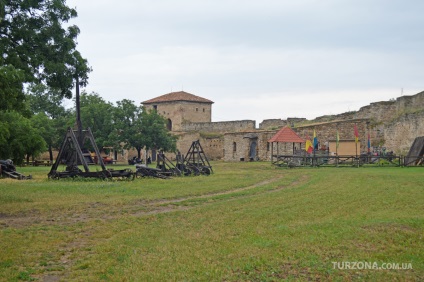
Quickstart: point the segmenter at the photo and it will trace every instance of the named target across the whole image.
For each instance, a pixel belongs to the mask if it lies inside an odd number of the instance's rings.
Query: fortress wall
[[[340,139],[354,140],[354,124],[356,123],[359,131],[360,147],[361,152],[367,152],[368,133],[370,134],[372,146],[385,146],[388,151],[393,151],[398,154],[407,152],[414,139],[419,136],[424,136],[424,92],[411,96],[404,96],[392,101],[377,102],[361,108],[358,112],[349,112],[337,115],[323,116],[313,120],[314,124],[300,125],[307,120],[291,118],[286,120],[278,119],[264,120],[259,126],[260,130],[255,129],[255,121],[247,120],[238,121],[216,122],[184,123],[181,130],[190,132],[180,134],[184,135],[178,142],[178,147],[184,155],[193,141],[199,139],[208,157],[212,159],[223,159],[227,161],[240,161],[240,159],[249,160],[249,151],[252,141],[257,142],[257,155],[260,160],[270,160],[271,148],[267,141],[283,126],[294,124],[293,130],[298,133],[300,137],[304,138],[308,135],[311,139],[315,128],[318,139],[323,145],[328,141],[336,139],[336,133],[338,127]],[[279,154],[291,154],[293,144],[279,144]],[[257,135],[257,139],[245,138],[249,133]],[[234,151],[234,143],[236,143],[236,150]],[[274,153],[276,153],[276,148],[274,143]]]
[[[188,132],[186,133],[182,133],[178,134],[179,138],[177,142],[177,149],[185,156],[190,148],[193,141],[199,140],[202,147],[205,153],[209,160],[221,160],[224,156],[223,150],[223,146],[224,140],[223,135],[217,135],[209,137],[204,137],[198,132]],[[171,153],[166,155],[173,160],[175,159],[175,154]]]
[[[412,96],[403,96],[396,99],[396,103],[397,111],[399,112],[403,112],[414,111],[418,109],[424,109],[424,91]]]
[[[267,120],[263,120],[259,125],[259,129],[269,130],[274,129],[281,128],[287,125],[288,124],[287,120],[277,119],[265,119]]]
[[[380,122],[389,121],[387,120],[393,119],[397,112],[396,108],[396,102],[394,101],[387,101],[383,102],[371,103],[370,105],[359,108],[361,109],[354,115],[358,118],[364,118],[373,119]]]
[[[396,154],[405,155],[407,154],[412,144],[416,137],[424,136],[424,109],[423,111],[410,114],[406,114],[402,116],[396,120],[388,124],[383,127],[385,144],[386,148],[390,151],[394,151]]]
[[[259,159],[263,161],[270,160],[270,146],[268,145],[268,141],[277,131],[253,131],[249,132],[244,132],[228,133],[224,135],[224,161],[249,161],[249,155],[250,147],[252,142],[256,142],[256,155]],[[248,138],[246,137],[254,135],[257,138]]]
[[[424,91],[411,96],[403,96],[391,101],[384,101],[372,103],[369,105],[362,107],[357,111],[348,112],[336,115],[328,116],[324,116],[318,117],[312,121],[317,122],[326,122],[334,120],[347,120],[359,118],[372,119],[378,122],[389,122],[398,116],[406,113],[410,113],[424,108]]]
[[[187,122],[182,124],[182,131],[192,131],[213,132],[218,133],[233,132],[237,132],[249,130],[255,130],[255,120],[241,120],[239,121],[235,121],[213,122],[201,122],[191,123]]]
[[[337,131],[338,129],[340,140],[355,140],[354,129],[355,124],[357,125],[359,136],[360,148],[361,146],[360,152],[367,152],[367,146],[368,134],[367,125],[368,119],[355,119],[353,120],[347,120],[337,121],[307,125],[299,127],[293,129],[300,137],[306,139],[308,136],[312,141],[314,130],[315,130],[317,138],[321,146],[326,145],[325,143],[331,140],[336,140]],[[371,135],[372,130],[369,125],[368,127]],[[371,136],[371,141],[374,138]]]
[[[308,120],[305,118],[287,118],[287,120],[277,119],[272,119],[262,120],[264,121],[259,124],[259,129],[266,130],[272,130],[279,129],[285,126],[289,126],[293,127],[298,123],[299,123],[303,122]]]

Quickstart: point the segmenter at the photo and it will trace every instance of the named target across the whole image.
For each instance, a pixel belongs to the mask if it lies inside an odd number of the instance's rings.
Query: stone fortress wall
[[[313,121],[325,121],[363,119],[369,120],[369,127],[372,140],[379,141],[372,145],[381,145],[386,147],[388,151],[393,151],[398,154],[407,154],[412,143],[416,137],[424,136],[424,91],[411,96],[404,96],[388,101],[377,102],[360,108],[357,112],[352,112],[344,113],[339,115],[318,117]]]
[[[255,130],[255,120],[241,120],[239,121],[234,121],[212,122],[187,122],[182,124],[181,129],[183,131],[192,131],[213,132],[217,132],[221,133],[230,132],[238,132],[248,130]]]
[[[361,153],[367,151],[367,137],[369,132],[372,146],[384,146],[389,151],[393,151],[397,154],[406,154],[415,138],[419,136],[424,136],[424,91],[412,96],[402,96],[395,100],[372,103],[355,111],[335,115],[318,117],[312,121],[304,118],[273,119],[265,120],[259,124],[259,128],[254,128],[254,121],[245,121],[198,123],[186,124],[183,128],[205,133],[211,132],[223,134],[212,138],[205,138],[198,134],[199,139],[206,144],[205,152],[214,143],[210,140],[214,139],[215,147],[210,153],[212,159],[222,159],[226,161],[232,161],[249,160],[250,147],[252,142],[256,143],[257,160],[270,160],[270,145],[267,141],[283,126],[290,126],[301,138],[313,137],[313,131],[316,131],[318,139],[324,143],[335,139],[338,128],[340,139],[354,140],[354,125],[356,124],[359,132]],[[292,144],[279,144],[279,153],[292,153]],[[252,134],[256,135],[255,139],[250,138]]]

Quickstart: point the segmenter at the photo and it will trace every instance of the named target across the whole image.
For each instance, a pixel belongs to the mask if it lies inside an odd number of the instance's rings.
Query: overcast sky
[[[78,17],[70,22],[79,26],[81,33],[78,39],[78,49],[93,68],[86,91],[97,93],[107,101],[114,102],[124,99],[130,99],[138,103],[174,91],[182,90],[214,101],[212,112],[212,121],[221,121],[251,119],[258,123],[265,119],[295,117],[305,117],[310,119],[326,114],[337,114],[358,109],[372,102],[383,101],[405,95],[412,95],[424,90],[424,0],[289,0],[177,0],[68,0],[67,5],[77,9]]]

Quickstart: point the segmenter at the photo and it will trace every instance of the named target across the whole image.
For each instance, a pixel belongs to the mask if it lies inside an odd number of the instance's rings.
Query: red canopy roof
[[[277,142],[296,143],[303,143],[306,141],[305,140],[298,136],[291,128],[287,127],[284,127],[276,133],[268,142]]]

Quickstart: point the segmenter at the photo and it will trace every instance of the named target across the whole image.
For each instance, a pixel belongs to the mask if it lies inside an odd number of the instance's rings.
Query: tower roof
[[[173,92],[159,96],[155,98],[142,102],[142,104],[162,103],[166,102],[181,101],[193,102],[208,103],[212,104],[214,102],[210,100],[191,94],[183,91],[178,91],[180,92]]]
[[[287,127],[284,127],[276,133],[268,142],[277,142],[296,143],[303,143],[306,141],[305,140],[298,136],[291,128]]]

